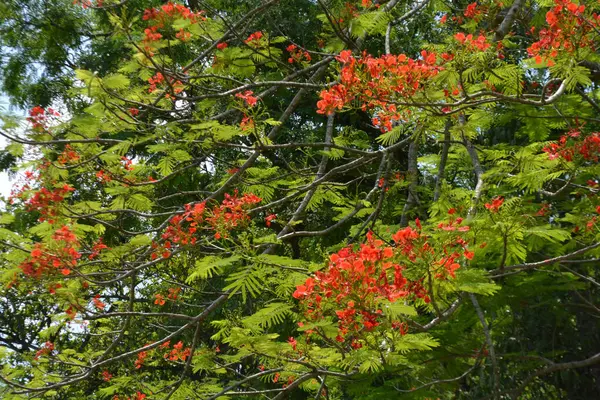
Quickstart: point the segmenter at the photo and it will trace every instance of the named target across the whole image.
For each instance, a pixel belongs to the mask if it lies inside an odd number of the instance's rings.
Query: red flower
[[[225,42],[220,42],[222,43],[218,43],[216,47],[218,48],[216,49],[223,50],[228,47],[228,44]]]
[[[249,44],[253,42],[257,42],[263,37],[263,33],[259,31],[252,33],[245,41],[246,44]]]
[[[546,14],[546,22],[551,26],[553,26],[557,24],[558,23],[558,19],[556,15],[553,11],[548,11]]]
[[[109,371],[105,370],[102,373],[103,379],[105,382],[109,382],[113,376]]]
[[[259,99],[256,97],[252,96],[253,92],[248,90],[242,93],[238,93],[234,96],[236,97],[244,100],[249,107],[254,107]]]
[[[473,18],[477,16],[482,12],[478,10],[477,9],[477,3],[475,2],[468,5],[464,13],[464,16],[468,18]]]
[[[147,396],[144,394],[138,391],[136,394],[136,396],[131,400],[144,400]]]
[[[159,294],[155,294],[155,298],[154,304],[162,306],[165,304],[165,300],[163,296],[164,295]]]
[[[265,219],[267,228],[268,227],[270,227],[272,221],[277,219],[277,215],[275,214],[269,214]]]
[[[106,307],[106,304],[104,303],[100,300],[100,294],[96,294],[92,300],[92,301],[97,309],[102,310]]]
[[[292,347],[294,351],[296,351],[297,345],[297,341],[292,337],[291,336],[288,340],[288,342]]]
[[[354,59],[354,57],[352,55],[352,51],[350,50],[342,50],[338,56],[336,56],[336,60],[344,64],[349,63],[351,63]]]
[[[176,38],[184,42],[190,39],[191,37],[191,33],[186,31],[185,31],[182,27],[176,35]]]
[[[498,196],[493,199],[491,203],[485,203],[485,207],[493,213],[497,213],[502,205],[504,201],[504,197]]]
[[[161,72],[157,72],[153,77],[147,79],[150,84],[149,91],[151,93],[155,91],[157,87],[156,85],[161,83],[165,81],[164,77]]]
[[[305,282],[305,283],[306,284],[297,286],[296,290],[293,294],[293,297],[297,299],[301,299],[303,297],[309,296],[312,292],[314,287],[314,283],[315,283],[314,279],[309,277]]]
[[[41,349],[37,351],[35,356],[34,359],[35,360],[39,359],[41,356],[46,355],[50,355],[55,348],[54,344],[52,342],[48,341],[46,342],[45,342]]]
[[[169,292],[167,297],[172,300],[177,300],[179,294],[181,290],[182,289],[178,287],[176,288],[169,288],[168,291]]]
[[[426,64],[432,65],[436,63],[436,54],[434,53],[430,53],[425,50],[422,50],[421,53],[422,57]]]
[[[92,247],[92,253],[87,257],[91,260],[97,257],[101,251],[109,248],[102,242],[102,238],[100,238],[96,244]]]
[[[143,365],[148,354],[147,351],[142,351],[138,353],[138,356],[135,362],[134,363],[136,369],[140,369]]]

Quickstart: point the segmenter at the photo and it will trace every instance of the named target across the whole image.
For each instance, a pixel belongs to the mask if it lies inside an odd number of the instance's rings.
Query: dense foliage
[[[10,0],[0,3],[0,80],[12,102],[31,111],[23,121],[5,113],[0,133],[10,143],[0,153],[0,167],[20,177],[0,216],[0,396],[4,399],[205,399],[254,397],[272,399],[483,399],[591,399],[600,392],[600,297],[597,265],[600,252],[600,96],[599,3],[550,0],[479,1],[273,0],[190,0],[185,4],[145,0]]]

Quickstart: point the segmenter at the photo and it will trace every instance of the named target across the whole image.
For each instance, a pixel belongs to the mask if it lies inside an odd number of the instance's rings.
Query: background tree
[[[590,399],[598,392],[598,212],[600,134],[598,130],[598,9],[594,3],[551,2],[333,1],[191,1],[187,4],[136,1],[8,2],[0,7],[3,88],[15,103],[31,110],[25,122],[5,115],[0,134],[10,141],[1,163],[21,175],[0,219],[1,316],[2,398],[271,398],[468,398]]]

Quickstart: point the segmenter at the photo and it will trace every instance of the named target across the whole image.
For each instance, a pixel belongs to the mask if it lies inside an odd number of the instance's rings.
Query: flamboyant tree
[[[9,143],[0,158],[19,177],[0,217],[0,360],[0,394],[5,398],[209,399],[258,397],[272,399],[458,398],[591,399],[599,390],[600,341],[598,275],[600,198],[600,106],[599,3],[562,0],[481,2],[339,0],[191,1],[186,4],[147,1],[81,0],[71,1],[9,2],[1,7],[2,84],[15,103],[30,106],[26,120],[4,115],[0,133]]]

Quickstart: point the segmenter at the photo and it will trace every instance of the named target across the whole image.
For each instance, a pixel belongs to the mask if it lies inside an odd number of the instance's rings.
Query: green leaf
[[[387,301],[381,302],[381,307],[384,313],[384,314],[388,315],[391,320],[396,320],[403,316],[417,316],[417,312],[414,306],[404,304],[400,301],[392,302]]]
[[[248,266],[241,271],[230,274],[226,281],[231,283],[222,289],[225,291],[230,291],[230,297],[239,292],[242,294],[242,301],[245,303],[247,299],[247,295],[249,294],[254,297],[261,293],[262,289],[262,273],[254,266]]]
[[[10,224],[15,221],[15,216],[12,214],[5,213],[0,216],[0,224],[4,224],[6,225]]]
[[[126,202],[126,205],[131,208],[138,211],[146,211],[151,209],[153,202],[145,196],[141,194],[137,193],[129,196]]]
[[[404,128],[401,126],[396,126],[391,130],[376,137],[377,142],[385,146],[389,146],[397,142],[402,136],[404,132]]]
[[[227,258],[222,258],[215,256],[208,256],[196,261],[194,270],[186,279],[186,283],[191,283],[199,279],[207,279],[216,274],[220,274],[224,268],[238,262],[242,257],[235,255]]]
[[[161,158],[157,165],[157,169],[158,171],[163,177],[168,175],[172,173],[176,162],[172,157],[166,156],[162,158]]]
[[[265,308],[261,309],[253,315],[242,320],[242,322],[247,328],[259,327],[265,329],[271,328],[274,325],[282,323],[286,317],[292,315],[292,306],[285,303],[276,302],[268,304]]]
[[[274,265],[296,267],[306,267],[307,263],[306,261],[297,259],[293,259],[289,257],[276,255],[266,254],[262,254],[252,259],[262,263]]]
[[[466,270],[459,269],[454,283],[457,289],[461,291],[483,295],[487,296],[495,294],[501,287],[490,281],[485,270],[470,269]]]
[[[125,75],[119,74],[114,74],[106,76],[102,79],[102,84],[109,89],[122,89],[126,88],[130,85],[130,81]]]
[[[419,333],[415,334],[408,334],[398,337],[400,338],[393,343],[397,351],[403,354],[407,353],[414,350],[421,351],[426,351],[439,346],[439,342],[435,339],[429,334],[425,333]]]
[[[76,71],[75,69],[75,76],[80,80],[84,82],[88,82],[95,78],[95,74],[93,72],[86,70],[77,69]]]
[[[134,237],[129,241],[130,246],[131,245],[137,247],[146,246],[151,244],[152,240],[149,236],[145,235],[138,235]]]

